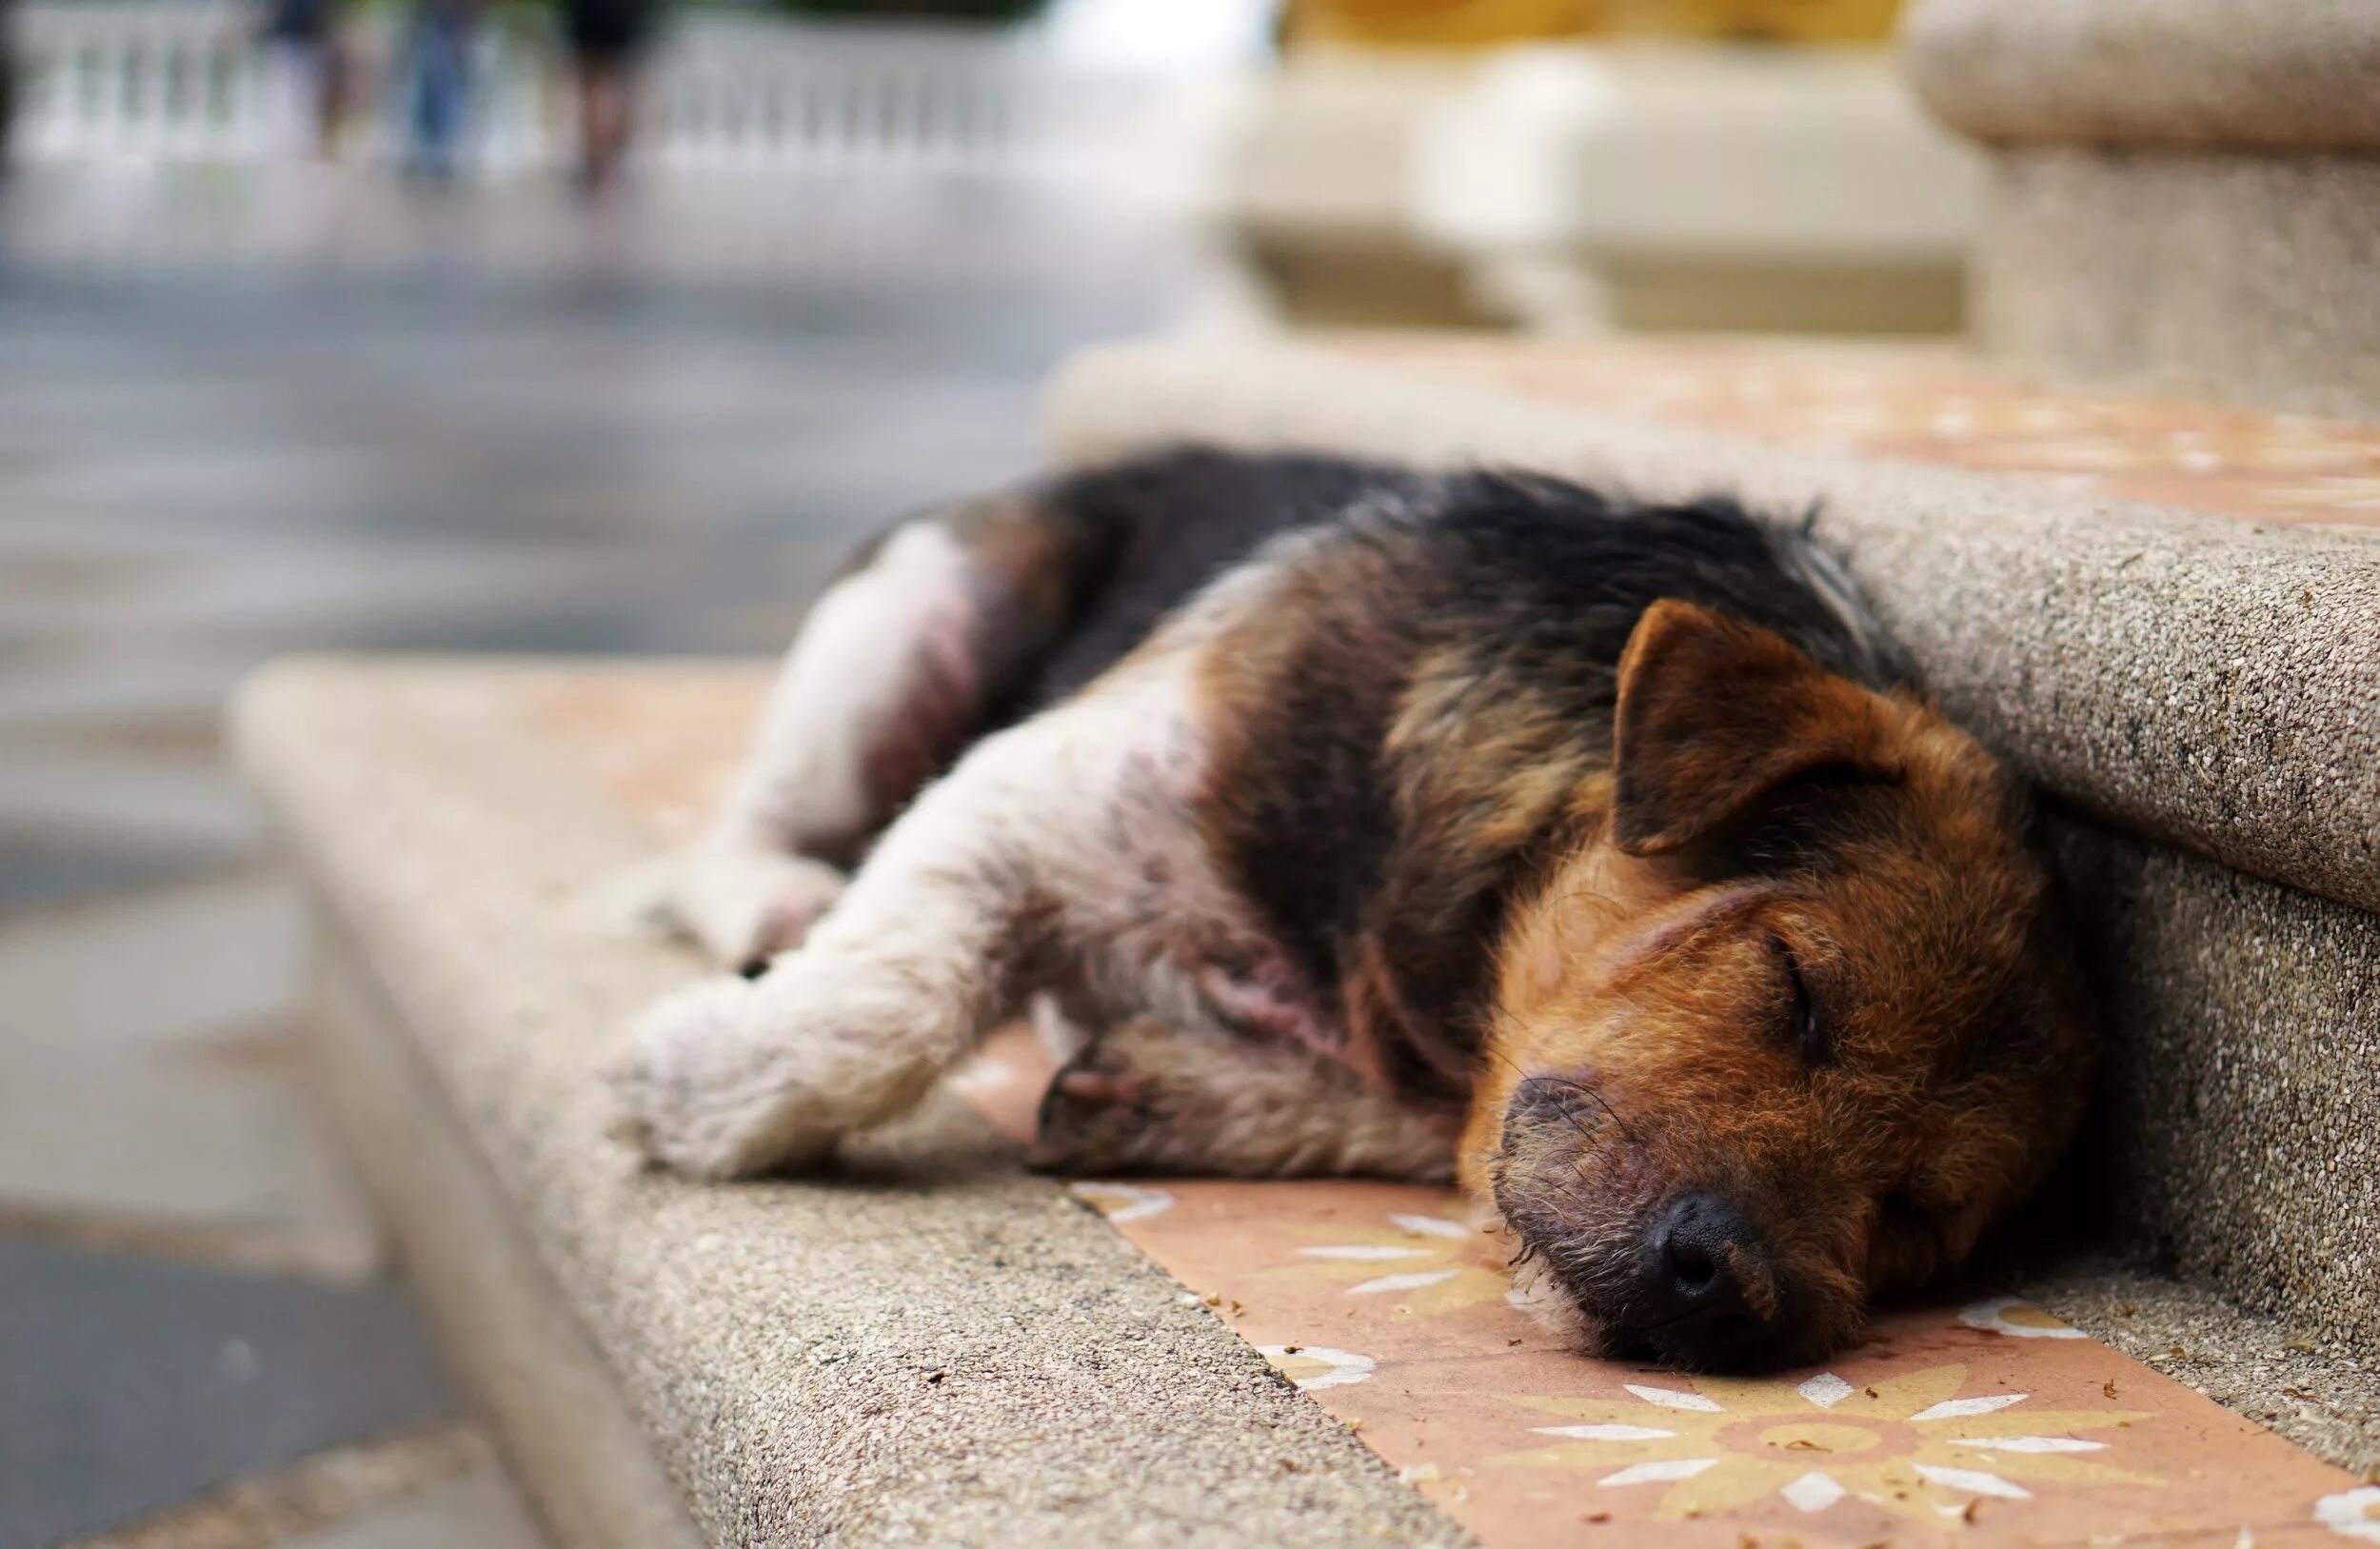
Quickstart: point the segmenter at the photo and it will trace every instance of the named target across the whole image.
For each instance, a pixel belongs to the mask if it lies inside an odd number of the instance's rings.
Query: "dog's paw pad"
[[[1109,1072],[1084,1068],[1071,1068],[1058,1076],[1053,1086],[1062,1098],[1088,1106],[1120,1105],[1133,1107],[1143,1105],[1155,1095],[1153,1085],[1146,1078],[1133,1073]]]
[[[1130,1167],[1158,1127],[1167,1101],[1162,1083],[1146,1072],[1122,1067],[1106,1044],[1094,1044],[1054,1077],[1038,1113],[1036,1142],[1027,1155],[1028,1165],[1043,1171],[1097,1172]]]

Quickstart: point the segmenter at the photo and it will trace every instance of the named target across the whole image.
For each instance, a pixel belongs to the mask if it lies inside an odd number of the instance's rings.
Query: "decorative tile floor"
[[[1346,341],[1336,347],[1363,357],[1424,363],[1434,374],[1463,378],[1605,413],[1687,424],[1760,439],[1875,458],[2028,475],[2066,488],[2267,522],[2380,530],[2380,426],[2212,407],[2141,396],[2091,393],[1991,373],[1950,355],[1843,346],[1696,341],[1583,346],[1552,343],[1482,350],[1477,345],[1382,336]]]
[[[1660,1524],[1665,1541],[1719,1546],[1796,1538],[1806,1543],[2034,1542],[2320,1543],[2350,1526],[2380,1542],[2380,1493],[2016,1299],[1990,1294],[1879,1319],[1867,1342],[1819,1369],[1755,1380],[1696,1378],[1581,1359],[1505,1301],[1508,1278],[1455,1195],[1382,1184],[1084,1183],[1074,1187],[1121,1229],[1457,1519],[1497,1546],[1590,1543],[1604,1525]]]

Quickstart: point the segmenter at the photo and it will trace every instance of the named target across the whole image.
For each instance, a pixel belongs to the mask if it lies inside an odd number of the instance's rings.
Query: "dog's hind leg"
[[[633,1138],[658,1159],[693,1175],[729,1176],[818,1160],[843,1135],[878,1125],[911,1106],[993,1026],[1021,1009],[1118,882],[1120,858],[1134,843],[1197,844],[1189,795],[1203,768],[1185,672],[1158,661],[1127,665],[1077,698],[981,741],[889,826],[831,912],[755,982],[724,976],[663,998],[638,1023],[633,1058],[621,1079]]]
[[[667,911],[720,963],[749,971],[797,943],[844,888],[844,874],[886,824],[975,738],[999,721],[1058,645],[1107,566],[1114,533],[1071,503],[1045,493],[1012,493],[962,504],[904,521],[861,551],[811,608],[763,711],[751,749],[724,804],[679,868]]]
[[[1042,1101],[1032,1162],[1041,1169],[1084,1176],[1151,1171],[1252,1177],[1359,1176],[1435,1182],[1450,1179],[1459,1113],[1432,1115],[1365,1082],[1351,1068],[1292,1042],[1213,1030],[1184,1032],[1145,1019],[1117,1026],[1081,1049],[1061,1068]]]

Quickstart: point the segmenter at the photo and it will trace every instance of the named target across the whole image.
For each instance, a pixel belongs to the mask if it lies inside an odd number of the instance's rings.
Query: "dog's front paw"
[[[817,1162],[830,1151],[839,1132],[822,1124],[790,1078],[783,1046],[766,1037],[760,987],[731,977],[691,984],[654,1003],[636,1022],[631,1054],[610,1076],[623,1108],[614,1132],[652,1159],[689,1177],[724,1179]]]
[[[1161,1050],[1161,1034],[1151,1036],[1136,1024],[1114,1030],[1080,1050],[1054,1077],[1039,1108],[1036,1141],[1026,1160],[1036,1170],[1091,1175],[1136,1170],[1159,1164],[1166,1154],[1175,1101],[1159,1060],[1147,1059],[1153,1045]]]
[[[806,857],[764,850],[704,845],[686,855],[669,903],[671,915],[715,962],[729,969],[748,973],[764,966],[771,958],[800,945],[814,923],[837,903],[846,883],[845,875],[828,864]]]

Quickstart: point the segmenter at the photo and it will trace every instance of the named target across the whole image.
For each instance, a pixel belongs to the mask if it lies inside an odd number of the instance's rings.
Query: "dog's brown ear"
[[[1900,775],[1894,734],[1900,718],[1893,702],[1818,665],[1775,632],[1738,622],[1682,600],[1666,599],[1654,603],[1636,626],[1619,664],[1615,751],[1614,837],[1624,851],[1640,855],[1672,850],[1708,832],[1785,781],[1823,766],[1854,778],[1890,780]]]

